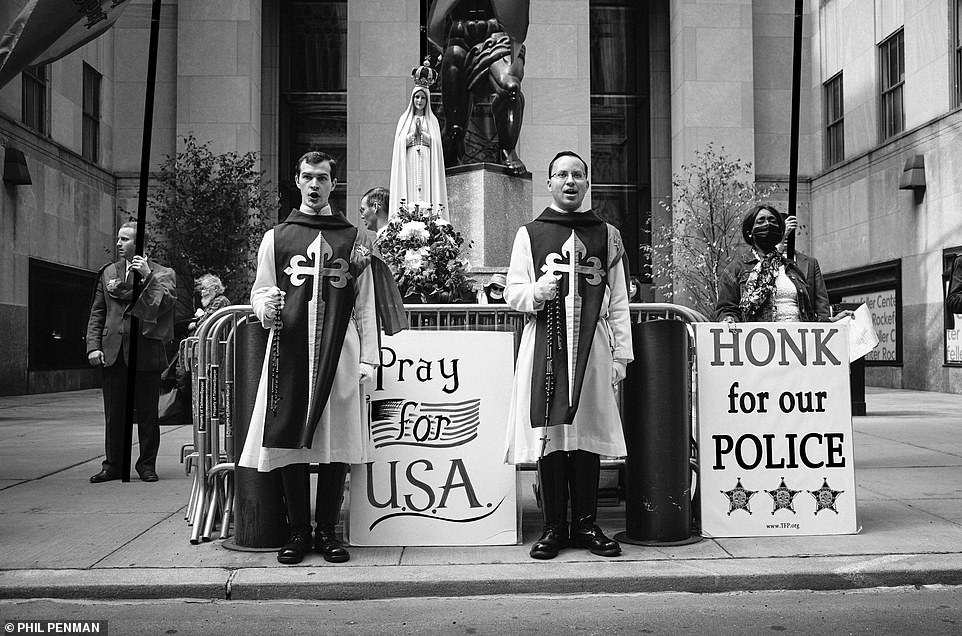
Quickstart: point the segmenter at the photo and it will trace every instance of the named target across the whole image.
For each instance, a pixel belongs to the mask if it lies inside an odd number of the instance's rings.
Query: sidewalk
[[[926,584],[962,584],[962,395],[869,388],[867,417],[854,418],[860,535],[826,537],[710,539],[689,546],[656,548],[624,545],[622,557],[607,559],[570,549],[548,562],[531,560],[526,553],[540,532],[540,515],[531,498],[532,472],[522,473],[524,546],[459,548],[352,548],[350,563],[333,565],[312,554],[299,566],[279,566],[273,554],[224,550],[219,540],[192,546],[184,517],[190,482],[179,461],[181,446],[192,441],[190,427],[164,427],[158,464],[159,484],[111,482],[93,485],[87,479],[99,470],[103,451],[103,420],[100,390],[0,398],[0,598],[56,598],[341,599],[529,593],[616,593],[670,591],[709,592],[770,589],[829,589]],[[600,525],[611,534],[624,529],[624,507],[600,509]]]

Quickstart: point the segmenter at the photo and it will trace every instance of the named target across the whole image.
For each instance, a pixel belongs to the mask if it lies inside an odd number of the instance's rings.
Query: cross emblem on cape
[[[545,264],[541,268],[542,272],[557,276],[567,275],[568,292],[564,299],[565,316],[567,339],[568,390],[569,406],[573,403],[575,370],[579,349],[581,319],[583,299],[580,293],[578,275],[582,276],[587,284],[594,286],[600,285],[603,281],[604,272],[600,259],[594,256],[586,258],[587,248],[573,229],[569,237],[562,246],[560,254],[555,252],[548,254]]]
[[[322,234],[318,233],[317,237],[307,248],[306,255],[294,255],[290,260],[289,266],[284,269],[284,273],[290,277],[291,284],[298,287],[304,284],[308,278],[313,278],[314,298],[319,298],[317,292],[319,288],[321,278],[326,277],[335,279],[330,282],[333,287],[344,288],[351,276],[347,262],[342,258],[331,259],[333,252],[330,246],[324,239]]]
[[[308,330],[308,348],[312,351],[309,381],[309,386],[314,387],[317,376],[317,364],[320,357],[321,338],[317,335],[322,331],[326,314],[326,302],[321,292],[322,279],[327,277],[334,288],[343,289],[352,277],[348,263],[342,258],[332,258],[333,250],[325,240],[322,233],[318,232],[317,237],[311,242],[306,251],[307,257],[300,255],[292,256],[288,267],[283,272],[289,276],[291,285],[299,287],[312,278],[312,295],[308,303],[308,324],[312,326]],[[310,412],[313,390],[309,395],[308,406]]]

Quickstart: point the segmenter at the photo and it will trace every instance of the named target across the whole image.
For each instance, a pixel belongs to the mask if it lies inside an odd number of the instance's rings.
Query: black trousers
[[[103,368],[103,394],[106,426],[104,471],[120,475],[122,468],[124,445],[125,406],[127,385],[127,365],[120,355],[113,365]],[[138,474],[142,474],[144,470],[154,470],[160,443],[160,433],[157,414],[161,371],[142,371],[137,373],[134,398],[135,402],[140,451],[140,455],[135,465]]]

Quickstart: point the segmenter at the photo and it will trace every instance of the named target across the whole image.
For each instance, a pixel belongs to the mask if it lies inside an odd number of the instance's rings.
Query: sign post
[[[854,467],[849,382],[848,326],[843,323],[696,323],[698,425],[700,456],[702,531],[705,535],[715,537],[849,534],[857,532]]]

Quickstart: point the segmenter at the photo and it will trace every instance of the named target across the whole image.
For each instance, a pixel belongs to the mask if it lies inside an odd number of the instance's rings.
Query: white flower
[[[404,240],[411,238],[417,238],[423,240],[427,240],[429,237],[429,232],[427,231],[425,223],[420,221],[408,221],[402,225],[400,230],[398,233],[398,238]]]
[[[410,249],[406,250],[404,257],[404,267],[408,270],[420,270],[423,266],[423,248],[418,250]]]
[[[440,217],[439,217],[434,220],[434,221],[436,225],[441,226],[447,226],[451,224],[446,220]]]

